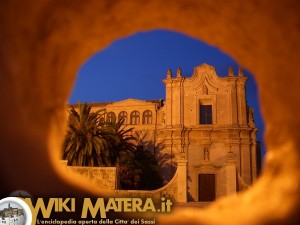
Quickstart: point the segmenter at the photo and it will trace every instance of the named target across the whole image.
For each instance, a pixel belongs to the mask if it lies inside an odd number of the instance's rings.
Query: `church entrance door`
[[[215,187],[215,174],[199,174],[198,177],[198,201],[203,202],[207,202],[216,200],[215,199],[216,194]]]

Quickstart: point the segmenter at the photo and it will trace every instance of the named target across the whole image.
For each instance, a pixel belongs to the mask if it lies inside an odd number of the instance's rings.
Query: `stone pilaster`
[[[171,127],[172,125],[172,84],[173,80],[171,76],[168,72],[167,77],[167,79],[163,80],[163,82],[166,86],[166,99],[165,104],[166,110],[165,123],[167,127]]]
[[[183,106],[183,82],[184,78],[182,77],[177,77],[173,79],[172,88],[172,97],[173,101],[172,102],[172,125],[176,127],[182,127],[183,125],[184,111]]]
[[[241,176],[247,185],[250,185],[252,180],[251,175],[251,162],[249,159],[251,158],[250,151],[250,145],[248,144],[241,144],[240,148],[241,168]]]
[[[185,159],[180,159],[178,160],[177,161],[178,178],[177,183],[178,181],[178,191],[177,202],[187,202],[187,162],[189,162]]]
[[[247,112],[245,88],[245,85],[248,78],[243,76],[242,73],[239,73],[239,76],[237,82],[237,103],[238,117],[238,121],[239,125],[247,126]]]
[[[231,124],[233,125],[237,125],[238,123],[238,118],[237,95],[236,80],[237,78],[232,75],[227,78],[229,82],[229,86],[230,100],[230,106]]]
[[[258,129],[256,128],[254,129],[253,129],[250,135],[251,137],[251,144],[250,148],[251,154],[251,168],[252,184],[257,178],[258,169],[257,166],[257,149],[256,134]]]
[[[226,164],[226,195],[228,195],[233,194],[237,192],[237,176],[236,161],[232,153],[228,153],[227,155]]]

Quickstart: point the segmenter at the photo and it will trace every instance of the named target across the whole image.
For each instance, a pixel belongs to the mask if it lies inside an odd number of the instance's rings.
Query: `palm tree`
[[[104,122],[104,126],[102,126],[103,132],[109,148],[110,158],[112,165],[117,167],[118,175],[120,183],[122,189],[134,189],[137,187],[137,183],[134,178],[135,178],[138,171],[135,168],[135,156],[134,152],[136,151],[136,140],[131,134],[133,128],[127,129],[127,125],[123,125],[124,120],[120,120],[117,122],[114,120],[110,121]]]
[[[100,118],[105,112],[105,110],[99,110],[95,112],[91,112],[92,105],[85,103],[83,105],[79,103],[77,112],[73,106],[72,106],[69,112],[68,125],[68,130],[65,139],[63,147],[64,149],[63,158],[68,160],[68,165],[77,166],[109,166],[111,165],[108,148],[106,141],[103,137],[101,129]]]
[[[130,133],[132,132],[133,128],[126,129],[128,127],[123,125],[124,121],[123,119],[122,119],[117,122],[115,120],[109,121],[106,122],[102,124],[102,128],[103,136],[107,142],[108,145],[110,158],[112,165],[116,165],[117,161],[117,158],[119,158],[121,153],[124,158],[124,154],[130,156],[128,155],[136,150],[136,143],[135,145],[136,140]]]

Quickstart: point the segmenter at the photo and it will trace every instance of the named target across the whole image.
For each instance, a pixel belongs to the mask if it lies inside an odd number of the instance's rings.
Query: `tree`
[[[123,125],[124,120],[119,120],[117,123],[116,120],[111,120],[103,123],[102,130],[109,149],[109,153],[111,162],[113,166],[117,166],[118,170],[118,177],[122,189],[137,189],[139,182],[134,180],[138,171],[135,168],[135,159],[136,143],[136,139],[131,134],[133,128],[127,129],[127,125]]]
[[[125,120],[120,120],[117,122],[115,120],[109,121],[104,122],[102,126],[102,130],[103,136],[107,143],[109,150],[109,154],[112,166],[116,166],[117,158],[120,157],[121,152],[123,157],[127,155],[128,155],[136,150],[136,139],[130,134],[133,129],[134,128],[129,128],[128,130],[126,125],[123,125],[124,121]]]
[[[154,190],[159,188],[163,186],[163,181],[159,172],[159,166],[157,161],[154,155],[147,150],[144,150],[143,146],[141,145],[140,144],[135,152],[135,169],[139,171],[140,171],[139,180],[140,182],[138,188],[140,190]]]
[[[68,165],[75,166],[110,166],[111,164],[109,154],[109,150],[106,141],[103,137],[100,122],[100,118],[105,112],[105,110],[99,110],[95,112],[91,112],[92,105],[88,105],[87,103],[81,104],[79,102],[78,107],[78,113],[73,106],[69,109],[68,128],[67,133],[65,137],[63,148],[63,159],[68,160]]]
[[[135,157],[134,152],[126,152],[122,151],[119,155],[117,167],[118,179],[120,183],[120,188],[124,190],[138,190],[140,184],[140,180],[138,179],[140,176],[141,171],[138,170],[134,167],[136,166],[135,161]]]
[[[158,163],[156,159],[153,154],[146,150],[144,150],[142,145],[139,145],[135,151],[131,154],[127,154],[121,153],[120,156],[118,171],[120,183],[122,189],[131,190],[154,190],[159,188],[163,186],[163,181],[160,175]]]
[[[135,132],[135,136],[137,137],[138,144],[137,149],[135,152],[135,170],[139,172],[139,184],[138,189],[143,190],[154,190],[160,188],[163,184],[163,180],[160,174],[160,167],[158,161],[156,157],[157,153],[155,151],[155,145],[151,139],[146,139],[148,133]],[[156,147],[162,143],[156,143]],[[163,149],[163,146],[158,147]]]
[[[99,110],[91,113],[92,105],[78,103],[78,111],[73,107],[69,110],[68,127],[67,133],[65,137],[64,145],[63,158],[68,160],[68,166],[117,166],[118,170],[119,178],[122,189],[143,190],[151,190],[159,188],[162,184],[162,180],[159,174],[158,163],[154,156],[148,151],[143,149],[143,145],[136,146],[137,139],[131,135],[133,128],[127,128],[123,120],[118,121],[114,120],[106,121],[102,119],[106,110]]]

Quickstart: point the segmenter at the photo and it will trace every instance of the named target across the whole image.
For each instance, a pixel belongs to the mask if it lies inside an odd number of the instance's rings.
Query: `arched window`
[[[143,124],[152,124],[152,112],[149,110],[147,110],[143,112]]]
[[[140,113],[139,112],[135,110],[135,111],[132,112],[130,116],[131,123],[132,125],[136,125],[140,123]]]
[[[109,123],[114,122],[116,121],[116,116],[114,112],[111,112],[107,113],[107,122],[111,122]]]
[[[99,121],[100,125],[104,124],[105,122],[105,117],[103,116],[101,116]]]
[[[122,118],[124,122],[123,123],[123,124],[127,124],[128,123],[127,112],[123,111],[119,113],[118,120],[120,121]]]

